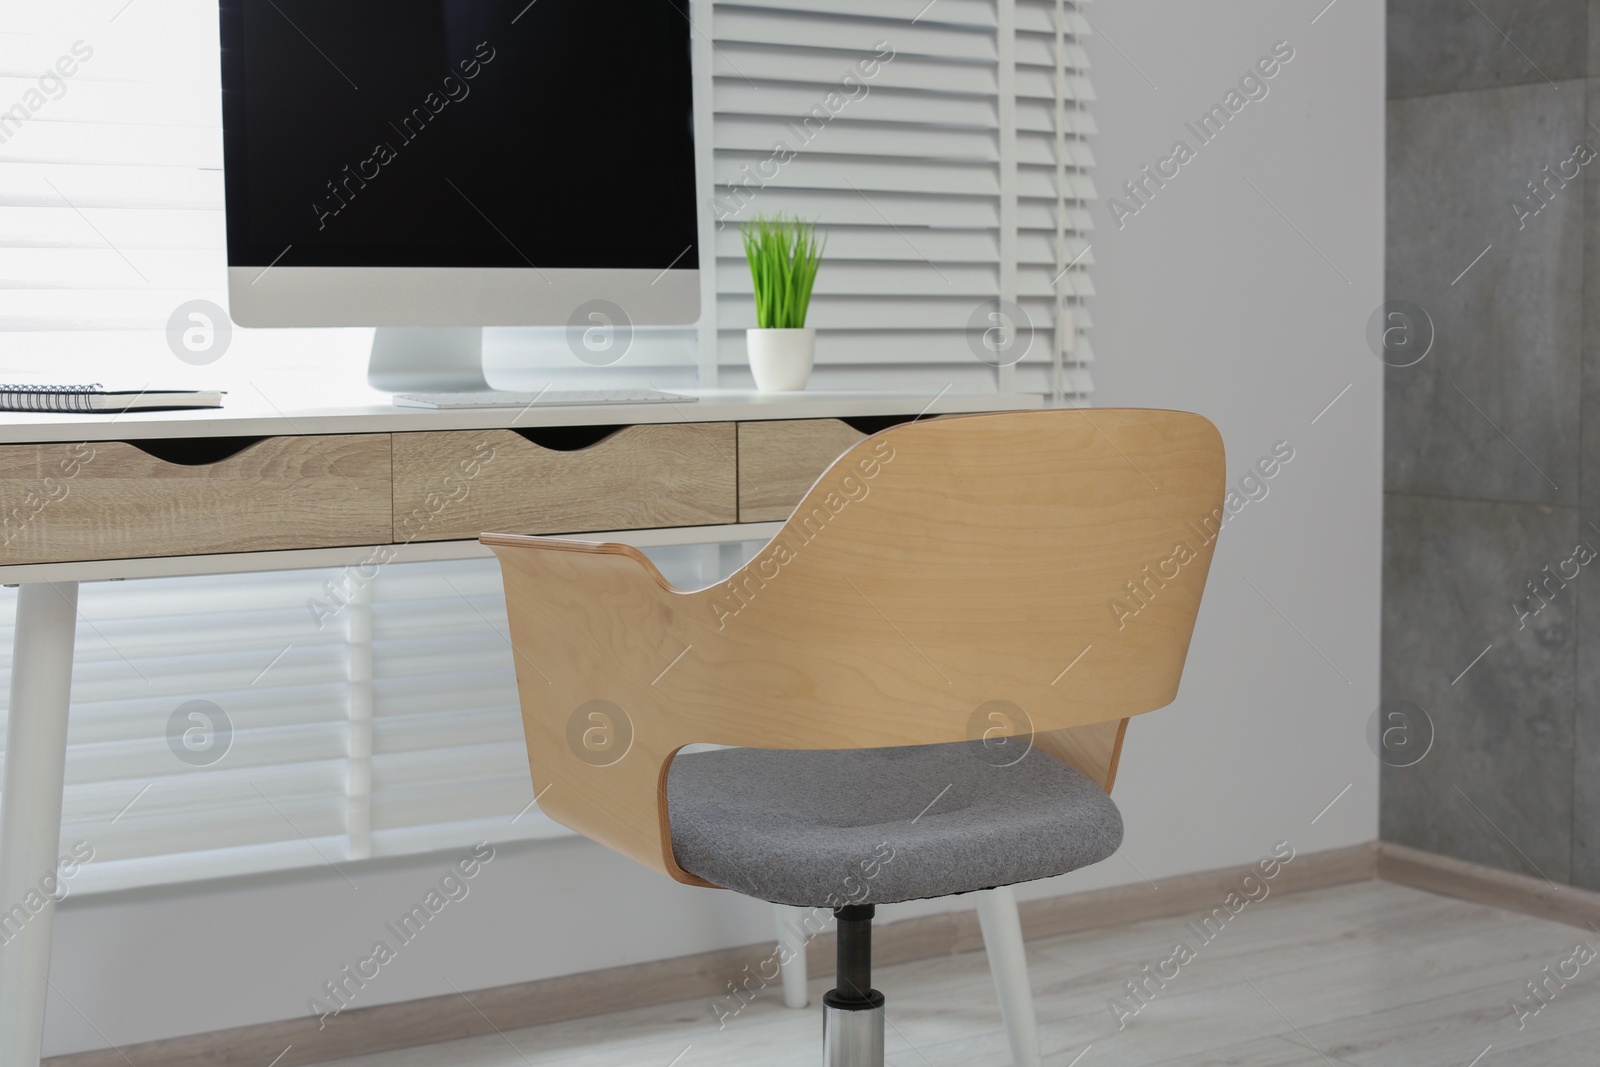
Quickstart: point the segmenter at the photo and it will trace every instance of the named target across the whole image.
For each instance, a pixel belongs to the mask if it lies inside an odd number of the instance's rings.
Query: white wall
[[[1381,366],[1364,345],[1365,321],[1383,297],[1383,6],[1360,0],[1339,1],[1312,25],[1322,0],[1290,6],[1273,0],[1109,0],[1089,10],[1104,35],[1091,41],[1100,135],[1093,145],[1102,197],[1163,155],[1197,117],[1280,39],[1291,42],[1296,56],[1245,109],[1122,229],[1096,204],[1094,334],[1098,404],[1181,407],[1207,413],[1223,430],[1234,480],[1282,439],[1296,456],[1229,526],[1220,544],[1178,703],[1131,726],[1116,794],[1128,827],[1123,857],[1023,892],[1033,897],[1251,861],[1281,838],[1308,852],[1375,839],[1378,777],[1363,729],[1377,702],[1381,483]],[[321,984],[368,951],[386,922],[418,900],[453,856],[348,867],[355,889],[333,870],[68,901],[58,914],[49,1012],[46,1052],[56,1054],[300,1015]],[[396,1001],[755,942],[770,935],[767,908],[735,896],[680,887],[580,840],[504,848],[454,903],[363,992],[362,1005]],[[941,907],[923,903],[884,910],[889,919]],[[1352,387],[1314,426],[1311,419],[1348,384]],[[1351,789],[1315,825],[1312,818],[1349,784]]]
[[[1278,41],[1288,41],[1296,54],[1243,110],[1121,229],[1100,209],[1094,243],[1096,404],[1185,408],[1207,414],[1222,429],[1233,484],[1279,440],[1291,443],[1296,456],[1228,526],[1220,539],[1179,699],[1171,709],[1133,720],[1116,793],[1128,826],[1125,851],[1150,876],[1248,860],[1278,838],[1305,852],[1374,839],[1377,832],[1377,760],[1366,746],[1365,726],[1378,701],[1382,444],[1382,367],[1364,342],[1367,319],[1383,300],[1384,5],[1342,0],[1317,17],[1327,0],[1291,4],[1262,0],[1193,4],[1175,0],[1114,0],[1093,5],[1089,14],[1105,34],[1094,42],[1096,183],[1105,198],[1183,139],[1198,143],[1183,125],[1196,120]],[[1312,825],[1321,809],[1353,782],[1339,803]],[[1351,387],[1325,415],[1318,414],[1347,384]]]

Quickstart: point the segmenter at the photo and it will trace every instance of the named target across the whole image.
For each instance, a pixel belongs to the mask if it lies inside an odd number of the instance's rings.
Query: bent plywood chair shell
[[[1219,526],[1225,474],[1221,436],[1205,418],[1180,411],[1063,409],[969,416],[900,425],[861,441],[825,472],[772,541],[726,582],[702,590],[675,590],[637,548],[486,533],[502,565],[531,771],[542,810],[558,821],[679,881],[707,885],[674,864],[667,824],[664,778],[675,751],[691,743],[794,749],[862,748],[1015,736],[1073,764],[1109,789],[1127,717],[1166,706],[1176,693]]]

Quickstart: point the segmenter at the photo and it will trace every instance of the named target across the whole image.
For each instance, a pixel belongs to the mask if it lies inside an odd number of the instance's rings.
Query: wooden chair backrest
[[[797,749],[862,748],[976,739],[1039,749],[1074,764],[1110,789],[1126,717],[1166,706],[1175,696],[1221,521],[1225,475],[1222,441],[1209,420],[1184,412],[1130,409],[1029,411],[922,421],[898,426],[863,440],[828,468],[772,541],[726,582],[700,590],[675,590],[641,552],[629,546],[486,533],[502,565],[533,782],[542,810],[564,824],[682,882],[705,884],[674,864],[667,824],[664,781],[673,754],[690,743]]]

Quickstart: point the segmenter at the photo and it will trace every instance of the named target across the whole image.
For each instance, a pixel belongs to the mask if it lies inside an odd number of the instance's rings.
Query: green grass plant
[[[752,276],[758,327],[772,329],[792,329],[804,326],[825,239],[818,241],[814,224],[780,214],[772,217],[759,216],[742,228],[743,245]]]

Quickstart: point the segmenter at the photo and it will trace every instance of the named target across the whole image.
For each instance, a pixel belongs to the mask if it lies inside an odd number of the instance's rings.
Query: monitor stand
[[[373,388],[388,392],[449,392],[490,390],[482,366],[482,327],[377,327],[369,360],[368,381]]]

